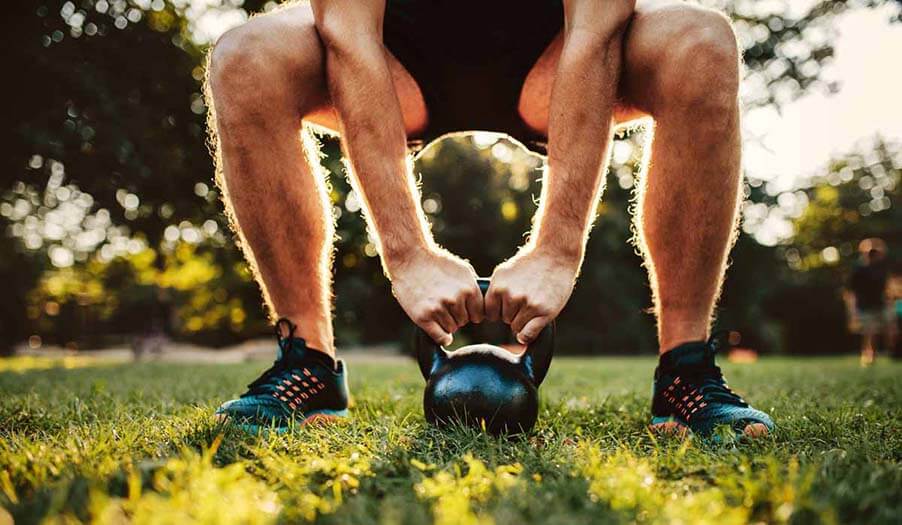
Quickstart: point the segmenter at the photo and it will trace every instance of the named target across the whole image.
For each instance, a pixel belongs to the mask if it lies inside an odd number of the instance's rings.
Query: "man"
[[[884,336],[887,348],[891,347],[891,329],[888,291],[889,271],[885,256],[886,248],[882,239],[864,239],[859,245],[860,260],[851,273],[845,295],[851,329],[861,335],[860,360],[862,366],[870,366],[875,360],[880,338]]]
[[[715,344],[706,339],[735,231],[740,177],[739,51],[730,24],[722,15],[689,4],[646,0],[313,0],[310,5],[296,4],[256,18],[222,36],[211,54],[209,78],[224,197],[243,245],[277,323],[281,347],[278,360],[238,399],[224,404],[217,413],[249,426],[345,414],[344,366],[334,360],[329,274],[332,222],[315,151],[304,150],[298,138],[303,121],[338,131],[395,297],[411,319],[439,343],[448,344],[458,327],[487,319],[508,322],[520,342],[528,344],[560,312],[571,295],[602,186],[613,125],[651,115],[657,129],[639,201],[639,240],[653,288],[661,357],[655,377],[654,428],[708,433],[719,423],[756,436],[773,427],[768,415],[753,409],[728,389],[714,360]],[[494,271],[490,290],[483,301],[471,265],[435,244],[421,210],[408,159],[407,141],[432,139],[444,133],[472,129],[505,132],[543,154],[546,139],[548,159],[540,205],[528,243]]]

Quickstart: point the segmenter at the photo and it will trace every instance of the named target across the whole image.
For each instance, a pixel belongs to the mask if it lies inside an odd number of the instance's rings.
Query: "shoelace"
[[[730,388],[724,380],[720,367],[715,364],[708,368],[708,374],[699,383],[698,391],[704,398],[713,401],[719,401],[735,405],[746,405],[746,402],[734,392]],[[726,339],[727,346],[733,346],[729,339],[730,330],[722,330],[712,334],[705,346],[706,353],[711,352],[704,357],[710,357],[712,363],[715,363],[714,358],[720,350],[721,342]]]
[[[296,325],[286,318],[281,318],[274,324],[274,329],[280,351],[280,356],[273,362],[272,366],[261,374],[261,376],[247,386],[248,390],[245,395],[254,395],[272,392],[283,379],[285,375],[291,368],[289,365],[289,357],[291,350],[291,343],[296,329]],[[282,326],[287,327],[287,335],[282,336]]]
[[[705,358],[701,364],[690,366],[681,367],[679,373],[687,382],[693,385],[706,402],[718,402],[741,406],[747,406],[746,402],[729,388],[725,381],[720,367],[715,364],[715,357],[719,350],[725,335],[729,335],[730,331],[720,331],[713,334],[705,344]],[[727,345],[732,346],[728,338]]]

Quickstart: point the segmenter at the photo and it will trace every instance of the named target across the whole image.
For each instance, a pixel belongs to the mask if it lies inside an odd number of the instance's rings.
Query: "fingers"
[[[465,297],[463,294],[455,300],[449,300],[443,303],[446,310],[452,317],[455,324],[455,330],[467,324],[469,320],[469,318],[465,301]]]
[[[431,306],[421,305],[416,323],[437,343],[447,347],[453,340],[453,334],[460,328],[470,322],[481,322],[484,317],[482,294],[474,279],[471,289],[465,289],[454,297],[447,297],[436,302]]]
[[[517,332],[517,339],[519,343],[527,345],[535,341],[538,336],[545,327],[550,321],[550,317],[546,316],[541,316],[537,317],[534,317],[526,323],[524,327]]]
[[[452,334],[456,331],[457,327],[456,323],[454,319],[447,309],[439,305],[422,308],[417,315],[411,317],[418,326],[437,343],[443,346],[447,346],[451,344],[453,340]]]
[[[494,322],[500,321],[502,310],[502,293],[496,288],[494,284],[491,284],[489,289],[486,294],[484,301],[484,307],[485,319]]]
[[[535,309],[528,306],[528,305],[521,308],[510,324],[511,329],[514,334],[518,334],[529,321],[538,315]]]
[[[434,321],[438,323],[441,328],[449,335],[455,333],[458,327],[451,313],[445,308],[441,308],[436,310],[433,316]]]
[[[453,339],[450,333],[445,330],[437,323],[433,321],[422,323],[417,325],[433,340],[440,345],[445,346],[450,345]]]
[[[473,289],[468,292],[465,297],[465,306],[469,321],[477,324],[482,322],[485,317],[485,310],[484,299],[482,293],[476,284]]]
[[[502,300],[502,306],[501,319],[510,326],[521,310],[525,307],[526,301],[525,297],[521,296],[515,296],[509,293],[504,293]]]
[[[496,287],[494,284],[490,286],[485,298],[485,318],[491,321],[502,321],[511,326],[515,320],[525,306],[527,301],[525,297],[521,295],[513,295],[506,288],[500,287]]]
[[[526,345],[534,341],[538,336],[544,327],[550,322],[551,318],[541,308],[533,305],[526,304],[520,308],[518,313],[511,323],[511,328],[519,343]]]

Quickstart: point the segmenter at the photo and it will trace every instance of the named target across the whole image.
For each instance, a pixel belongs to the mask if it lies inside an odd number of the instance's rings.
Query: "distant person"
[[[334,235],[333,217],[314,142],[301,139],[305,122],[338,132],[393,294],[409,317],[438,343],[446,346],[460,327],[487,319],[508,322],[520,342],[528,344],[558,315],[570,297],[578,275],[606,173],[614,126],[649,117],[654,120],[654,139],[639,191],[637,228],[655,304],[660,359],[654,378],[651,426],[656,429],[707,433],[721,424],[748,435],[767,435],[773,424],[768,415],[753,408],[728,387],[715,360],[718,345],[709,338],[712,316],[734,240],[741,194],[740,51],[731,24],[721,13],[686,2],[653,0],[316,0],[288,4],[223,34],[210,55],[208,84],[219,166],[218,175],[227,209],[279,331],[278,360],[239,398],[219,407],[219,416],[250,427],[346,415],[345,366],[334,358],[330,267]],[[471,130],[504,132],[547,159],[540,205],[528,243],[495,270],[485,299],[471,264],[434,243],[410,166],[410,149],[449,133]]]
[[[862,366],[869,366],[875,361],[878,347],[882,342],[889,342],[890,330],[888,312],[888,299],[887,288],[889,277],[885,243],[879,239],[864,239],[859,246],[860,259],[849,276],[846,298],[851,330],[861,335],[860,358]]]

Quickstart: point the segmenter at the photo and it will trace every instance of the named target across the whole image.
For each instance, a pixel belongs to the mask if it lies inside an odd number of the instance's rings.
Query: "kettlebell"
[[[553,356],[555,327],[553,322],[544,328],[535,341],[519,356],[499,346],[484,343],[465,346],[449,353],[421,329],[416,328],[415,349],[420,370],[427,382],[423,399],[425,417],[429,423],[440,427],[455,422],[486,430],[493,435],[526,433],[534,427],[538,413],[538,387],[545,378]],[[483,294],[488,291],[490,279],[479,278],[478,283]]]

